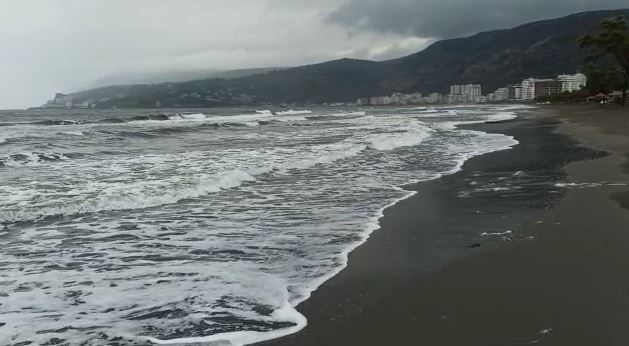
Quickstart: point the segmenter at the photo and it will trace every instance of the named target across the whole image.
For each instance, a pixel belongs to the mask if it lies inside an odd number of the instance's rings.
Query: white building
[[[580,90],[585,87],[587,83],[587,76],[581,73],[578,73],[573,75],[560,75],[556,78],[561,82],[561,92],[572,92]]]
[[[521,100],[526,101],[532,101],[539,96],[565,92],[574,92],[583,89],[587,83],[587,78],[584,74],[579,73],[572,75],[560,75],[553,79],[545,79],[529,78],[522,81],[521,86],[522,91]],[[549,90],[549,88],[543,88],[544,84],[550,84],[554,83],[560,83],[558,88],[553,84],[553,90]],[[542,88],[540,90],[535,90],[538,88]]]
[[[479,102],[481,102],[482,98],[482,89],[481,85],[477,84],[468,84],[466,85],[452,85],[450,88],[449,102],[454,103]]]
[[[525,101],[531,101],[535,99],[535,84],[537,80],[534,78],[529,78],[522,81],[521,86],[522,90],[522,94],[521,99]]]
[[[462,92],[468,96],[468,100],[471,102],[478,102],[482,101],[482,89],[481,85],[475,84],[469,84],[464,87],[464,91]]]

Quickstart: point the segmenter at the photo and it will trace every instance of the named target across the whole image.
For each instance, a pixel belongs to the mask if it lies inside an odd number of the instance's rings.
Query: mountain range
[[[195,80],[219,78],[228,79],[237,78],[266,73],[272,71],[286,69],[286,67],[271,67],[269,68],[258,68],[227,70],[206,69],[192,70],[178,70],[153,72],[118,74],[110,75],[99,79],[92,83],[89,87],[91,89],[114,85],[148,84],[171,83],[186,82]]]
[[[448,92],[450,84],[480,83],[485,93],[518,82],[527,77],[552,77],[562,73],[574,73],[582,68],[585,55],[577,41],[583,34],[598,31],[602,19],[623,15],[629,18],[629,9],[619,10],[583,12],[560,18],[534,22],[509,29],[484,32],[468,37],[438,41],[418,53],[392,60],[379,62],[353,59],[343,59],[292,68],[260,70],[260,73],[229,78],[213,78],[182,82],[151,84],[108,86],[74,93],[70,95],[74,103],[88,102],[99,107],[201,107],[270,104],[315,104],[337,102],[352,102],[358,98],[389,94],[393,92]]]

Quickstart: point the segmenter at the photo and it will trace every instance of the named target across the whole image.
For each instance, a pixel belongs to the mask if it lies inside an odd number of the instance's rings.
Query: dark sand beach
[[[502,345],[628,345],[629,339],[629,110],[579,106],[545,108],[524,114],[515,121],[481,125],[483,131],[506,133],[519,139],[520,144],[511,150],[492,153],[469,160],[460,172],[411,187],[419,193],[387,210],[381,222],[382,228],[374,233],[369,240],[350,255],[348,268],[325,284],[297,308],[308,318],[309,324],[301,333],[267,343],[271,345]]]

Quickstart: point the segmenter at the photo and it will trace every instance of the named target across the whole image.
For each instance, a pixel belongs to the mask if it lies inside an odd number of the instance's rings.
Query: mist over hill
[[[535,22],[509,29],[484,32],[469,37],[439,41],[420,52],[397,59],[382,62],[350,59],[344,59],[286,69],[259,70],[244,76],[211,78],[182,82],[104,87],[70,94],[74,103],[80,103],[86,101],[99,107],[203,107],[264,104],[312,104],[355,101],[357,98],[389,94],[393,92],[446,92],[450,84],[477,83],[482,85],[485,93],[529,77],[543,77],[566,73],[572,73],[582,68],[585,53],[579,47],[577,40],[581,35],[598,30],[600,23],[604,18],[621,15],[629,16],[629,9],[621,10],[584,12],[560,18]]]
[[[256,68],[229,70],[208,69],[194,70],[179,70],[139,73],[119,74],[111,75],[98,79],[89,86],[90,89],[116,85],[150,84],[187,82],[188,81],[207,79],[220,78],[228,79],[244,77],[265,73],[271,71],[286,69],[288,67],[271,67],[267,68]]]

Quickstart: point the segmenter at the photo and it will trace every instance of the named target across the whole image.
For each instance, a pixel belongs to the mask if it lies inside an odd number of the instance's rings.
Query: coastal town
[[[470,84],[450,85],[450,94],[433,93],[426,95],[419,93],[394,93],[389,96],[379,96],[357,99],[357,105],[404,105],[427,104],[439,104],[443,103],[454,104],[492,103],[507,102],[532,102],[542,97],[578,91],[584,88],[587,83],[587,75],[580,73],[574,74],[562,74],[554,78],[527,78],[519,83],[500,88],[484,96],[481,84]]]
[[[543,102],[553,96],[569,95],[584,89],[588,83],[588,77],[581,72],[573,74],[561,74],[553,78],[527,78],[518,83],[499,88],[490,93],[484,94],[482,85],[478,83],[470,84],[459,84],[451,85],[448,95],[438,92],[426,94],[419,92],[408,93],[396,92],[389,95],[360,98],[355,101],[314,103],[281,103],[276,106],[295,106],[299,105],[312,106],[380,106],[440,104],[473,104],[496,103],[520,103]],[[164,104],[160,98],[149,106],[159,108],[168,107],[178,107],[191,104],[200,107],[196,102],[202,99],[220,105],[232,104],[241,105],[250,105],[256,103],[256,98],[251,95],[240,93],[220,92],[204,96],[197,93],[186,93],[176,97],[178,102],[174,104],[170,103]],[[110,105],[117,98],[82,99],[76,98],[74,94],[57,93],[52,99],[41,107],[46,108],[88,109],[93,108],[117,108],[116,104]],[[600,94],[583,97],[583,100],[589,102],[593,101],[606,103],[612,100],[622,98],[622,91],[616,91],[609,94]],[[271,106],[270,102],[263,104]],[[122,94],[115,97],[124,97]]]

